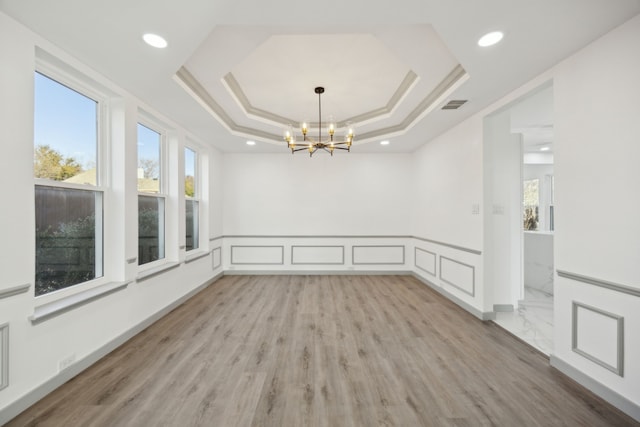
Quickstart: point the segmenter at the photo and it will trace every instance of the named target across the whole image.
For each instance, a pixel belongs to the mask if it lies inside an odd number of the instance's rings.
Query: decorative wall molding
[[[437,254],[433,252],[417,247],[415,247],[414,254],[414,263],[415,267],[422,270],[431,275],[435,277],[437,276],[436,267]],[[419,265],[419,257],[418,251],[428,254],[427,256],[432,256],[432,268],[430,269],[425,266]]]
[[[556,270],[559,277],[561,277],[597,286],[634,296],[640,297],[640,287],[635,287],[624,285],[618,284],[611,282],[587,276],[569,272],[562,270]]]
[[[0,390],[1,390],[9,386],[9,323],[4,324],[0,325]]]
[[[230,263],[233,265],[284,265],[284,245],[230,245],[231,257]],[[245,251],[244,257],[245,261],[238,260],[239,257],[242,258],[240,252]],[[248,253],[247,249],[253,249],[255,254]],[[262,255],[257,255],[255,249],[264,253]],[[262,256],[264,260],[259,259]],[[275,251],[275,249],[279,249],[279,251]],[[249,258],[249,262],[245,260]]]
[[[475,298],[475,267],[471,265],[441,255],[439,258],[439,271],[440,275],[439,277],[441,281],[460,290],[461,291]],[[471,290],[466,289],[465,284],[458,281],[458,278],[449,277],[449,280],[443,275],[448,269],[443,268],[443,259],[445,264],[452,263],[457,264],[465,268],[470,269],[470,272],[465,274],[470,274],[470,278],[471,280],[470,284]]]
[[[345,247],[342,245],[291,245],[291,265],[345,265]],[[323,254],[326,261],[314,261],[308,259],[311,257],[322,258]],[[307,249],[315,249],[316,253],[311,255]],[[296,261],[296,256],[304,258],[304,259]],[[317,253],[324,250],[324,254]],[[333,262],[331,261],[331,257],[335,257]],[[335,249],[332,252],[331,249]]]
[[[405,265],[405,245],[352,245],[352,265]],[[384,253],[383,249],[401,249],[401,255],[396,259],[392,258],[390,253]],[[366,257],[367,255],[371,258],[382,258],[387,257],[388,261],[357,261],[357,256]],[[370,254],[362,253],[357,255],[358,249],[363,250],[367,250]],[[392,255],[396,256],[399,254],[394,254]]]
[[[0,290],[0,299],[2,299],[28,292],[30,288],[31,284],[25,284],[23,285],[17,286],[10,288]]]
[[[222,247],[217,247],[212,250],[212,269],[214,270],[222,266]]]
[[[572,344],[572,350],[576,353],[622,377],[624,376],[624,317],[591,306],[574,301],[572,303],[572,330],[571,334]],[[616,366],[612,365],[579,347],[579,320],[578,313],[579,309],[588,310],[598,314],[612,319],[616,321]]]
[[[465,247],[445,242],[412,235],[223,235],[210,240],[225,238],[275,238],[298,239],[323,239],[327,238],[336,239],[414,239],[438,245],[447,247],[461,251],[471,253],[476,255],[480,255],[483,253],[479,250]]]
[[[223,274],[226,276],[255,275],[289,275],[293,276],[302,275],[343,275],[347,276],[354,275],[362,275],[403,276],[412,275],[413,271],[401,270],[225,270]]]
[[[457,245],[444,242],[416,236],[410,236],[413,238],[418,240],[435,244],[447,247],[461,251],[466,252],[472,253],[473,254],[480,255],[483,253],[479,250],[473,249]]]

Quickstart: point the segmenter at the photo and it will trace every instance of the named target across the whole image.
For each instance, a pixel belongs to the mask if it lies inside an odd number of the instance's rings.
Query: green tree
[[[35,178],[42,178],[60,181],[67,179],[74,176],[83,171],[81,165],[72,157],[66,157],[56,150],[47,145],[40,145],[35,148],[34,171]]]
[[[185,195],[190,197],[194,197],[195,195],[195,190],[194,177],[190,175],[189,175],[185,177]]]
[[[49,226],[45,230],[36,229],[36,256],[35,295],[38,296],[90,280],[95,279],[95,215],[90,215],[83,218],[79,218],[60,224],[56,228]]]

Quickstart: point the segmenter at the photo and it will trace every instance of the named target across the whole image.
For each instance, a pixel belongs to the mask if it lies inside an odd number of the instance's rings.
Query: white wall
[[[484,121],[483,143],[484,153],[483,163],[484,173],[484,203],[485,225],[484,230],[485,282],[492,285],[485,288],[486,302],[486,309],[490,310],[494,305],[516,307],[518,300],[522,299],[522,221],[521,189],[522,173],[522,135],[511,133],[511,112],[507,110],[487,116]]]
[[[413,166],[415,173],[413,179],[413,234],[422,237],[478,250],[482,250],[482,184],[483,180],[482,157],[482,118],[473,117],[441,136],[428,143],[413,154]],[[474,204],[478,207],[478,214],[473,213]]]
[[[369,154],[358,154],[355,146],[352,153],[337,153],[332,157],[323,153],[316,153],[313,158],[303,154],[225,154],[224,159],[224,235],[411,235],[412,178],[411,169],[407,167],[411,156],[404,154],[379,155]]]
[[[213,179],[202,197],[203,206],[201,252],[205,257],[185,263],[185,252],[178,250],[177,245],[184,245],[183,227],[184,215],[177,209],[184,204],[184,197],[173,187],[167,205],[173,207],[175,214],[167,216],[168,232],[174,235],[166,257],[177,266],[160,274],[141,280],[137,275],[145,268],[126,262],[127,258],[137,257],[138,246],[137,241],[136,142],[135,128],[140,108],[153,115],[165,125],[170,137],[170,148],[174,155],[183,149],[188,133],[169,119],[155,114],[151,108],[6,16],[0,12],[0,121],[3,132],[0,174],[3,202],[0,221],[0,292],[26,284],[31,284],[29,291],[0,298],[0,325],[9,324],[9,387],[0,390],[0,425],[5,422],[43,393],[64,381],[165,310],[211,279],[222,269],[212,269],[212,256],[208,254],[210,233],[221,233],[221,171],[222,155],[200,142],[204,173],[209,163]],[[110,130],[111,142],[108,152],[112,161],[109,184],[105,192],[105,276],[86,286],[82,285],[35,298],[33,288],[35,255],[33,153],[33,93],[37,45],[39,54],[57,59],[107,92],[112,113]],[[36,323],[29,320],[36,309],[46,303],[61,304],[93,287],[113,282],[130,282],[126,288]],[[175,160],[169,168],[176,181],[181,172],[181,163]],[[59,372],[59,363],[70,356],[76,360],[67,370]]]
[[[430,142],[413,154],[413,235],[417,237],[415,244],[415,273],[443,293],[480,317],[487,318],[489,311],[485,305],[485,290],[483,286],[482,244],[483,222],[483,196],[482,192],[483,174],[482,118],[475,116]]]
[[[558,65],[554,78],[556,119],[554,148],[556,201],[555,264],[557,269],[612,282],[640,290],[640,197],[638,192],[640,148],[640,82],[640,15],[631,20]],[[640,406],[640,297],[595,286],[579,281],[556,276],[555,287],[555,357]],[[573,325],[571,315],[572,302],[579,302],[624,317],[624,377],[617,375],[572,350],[572,330],[599,330],[607,319],[602,316]],[[635,415],[640,417],[640,408]]]

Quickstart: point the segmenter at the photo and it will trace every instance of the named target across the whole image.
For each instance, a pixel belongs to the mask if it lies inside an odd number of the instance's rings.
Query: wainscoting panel
[[[293,245],[291,248],[291,265],[345,265],[345,250],[344,246],[330,246],[324,245],[320,246],[314,245]]]
[[[221,247],[217,247],[212,250],[212,269],[215,270],[221,266],[222,264],[222,249]]]
[[[624,377],[624,317],[574,301],[572,307],[572,347],[573,351],[601,366],[619,375]]]
[[[440,264],[439,266],[440,280],[445,283],[452,286],[469,295],[475,298],[475,267],[447,257],[440,256]]]
[[[436,261],[437,257],[436,253],[417,247],[415,249],[415,266],[425,272],[433,276],[436,276]]]
[[[9,386],[9,382],[9,323],[0,325],[0,390],[1,390]]]
[[[284,265],[284,246],[231,246],[231,265]]]
[[[401,265],[405,264],[405,245],[370,245],[354,246],[352,247],[352,263],[355,265]]]

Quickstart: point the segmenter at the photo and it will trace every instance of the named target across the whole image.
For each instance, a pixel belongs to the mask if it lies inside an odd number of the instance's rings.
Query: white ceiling
[[[313,86],[326,85],[322,113],[348,116],[374,111],[398,88],[410,69],[417,77],[392,111],[362,123],[360,135],[370,134],[369,142],[354,147],[361,152],[410,152],[519,86],[608,31],[640,12],[640,0],[483,0],[398,0],[393,3],[381,0],[329,0],[310,3],[294,0],[271,1],[251,0],[113,0],[106,2],[79,0],[0,0],[0,9],[196,134],[201,140],[227,152],[286,152],[285,144],[259,137],[255,147],[245,145],[248,135],[280,134],[270,114],[303,121],[317,106]],[[418,108],[454,63],[468,75],[442,99],[431,100],[434,105]],[[175,76],[187,70],[233,126],[207,107]],[[267,114],[248,114],[223,78],[231,74],[251,106]],[[479,37],[490,30],[504,30],[506,38],[496,46],[481,49],[476,43]],[[164,51],[150,48],[141,41],[142,33],[155,32],[167,38],[169,45]],[[460,110],[443,111],[438,108],[448,99],[469,99]],[[385,136],[392,144],[383,148],[377,142]],[[411,123],[411,114],[420,116]]]

